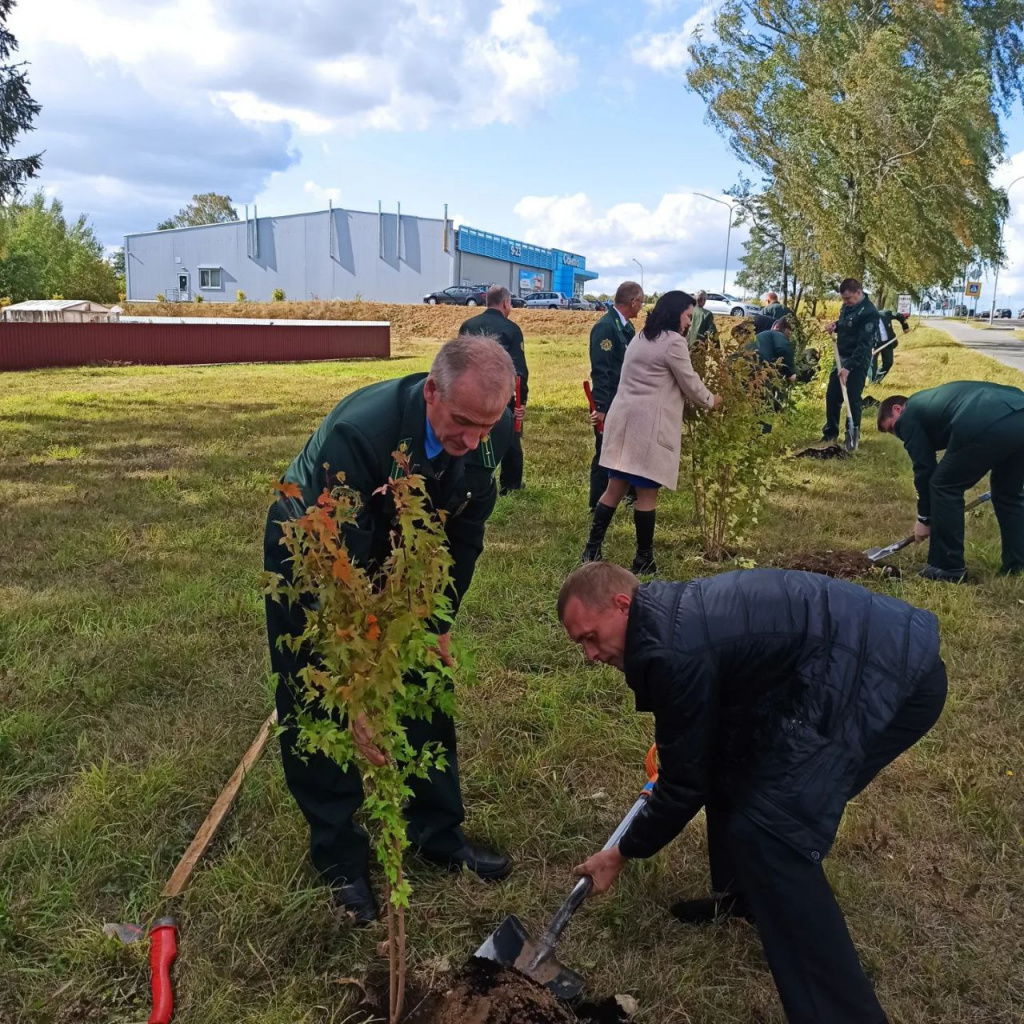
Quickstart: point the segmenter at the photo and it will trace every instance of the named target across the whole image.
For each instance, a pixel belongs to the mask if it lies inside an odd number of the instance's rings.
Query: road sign
[[[981,281],[967,281],[964,295],[976,298],[980,296],[981,288]]]
[[[901,294],[898,296],[897,311],[903,315],[909,315],[911,311],[911,305],[912,297],[908,294]]]

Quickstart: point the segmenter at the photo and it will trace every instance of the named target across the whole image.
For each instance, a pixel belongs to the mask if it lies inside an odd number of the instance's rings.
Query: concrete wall
[[[234,303],[238,289],[253,301],[270,301],[275,289],[282,289],[289,300],[354,299],[388,302],[418,302],[428,292],[453,284],[453,255],[442,250],[443,221],[402,215],[400,246],[398,237],[399,221],[395,213],[382,215],[338,209],[306,214],[126,236],[127,297],[129,301],[153,300],[159,292],[169,298],[193,299],[201,293],[206,301]],[[200,288],[200,268],[220,267],[222,282],[220,289]],[[178,274],[188,275],[188,294],[178,295]],[[255,234],[256,246],[247,241],[247,233]]]

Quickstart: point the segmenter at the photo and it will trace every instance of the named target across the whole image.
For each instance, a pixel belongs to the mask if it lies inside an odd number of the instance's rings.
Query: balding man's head
[[[446,451],[453,456],[460,456],[474,450],[500,419],[514,391],[515,373],[511,358],[492,336],[461,335],[442,346],[435,357],[424,388],[428,418],[437,437]]]

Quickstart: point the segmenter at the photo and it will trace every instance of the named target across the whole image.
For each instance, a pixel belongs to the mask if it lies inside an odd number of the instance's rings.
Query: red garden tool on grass
[[[505,966],[512,966],[545,986],[559,999],[571,999],[578,995],[585,981],[579,973],[561,964],[555,955],[555,947],[573,915],[591,892],[593,880],[589,875],[579,880],[538,941],[533,941],[521,921],[514,915],[508,916],[488,937],[476,953],[477,957],[495,961]],[[647,802],[657,779],[657,748],[652,745],[645,759],[648,781],[641,793],[602,849],[607,850],[617,845]]]
[[[586,380],[583,383],[583,388],[592,414],[597,411],[595,402],[593,396],[590,382]],[[598,433],[603,433],[603,422],[598,422],[596,425],[596,429]]]
[[[170,974],[170,968],[177,954],[177,923],[174,917],[164,917],[155,921],[150,933],[150,957],[152,1000],[152,1010],[147,1024],[169,1024],[173,1013],[173,992]]]

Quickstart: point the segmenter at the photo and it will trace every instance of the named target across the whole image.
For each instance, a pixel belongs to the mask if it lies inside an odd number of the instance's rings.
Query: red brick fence
[[[390,357],[390,326],[387,322],[337,321],[269,321],[243,320],[217,321],[201,318],[166,319],[161,322],[146,320],[105,324],[0,323],[0,371],[115,363],[174,365],[249,362],[282,362]]]

